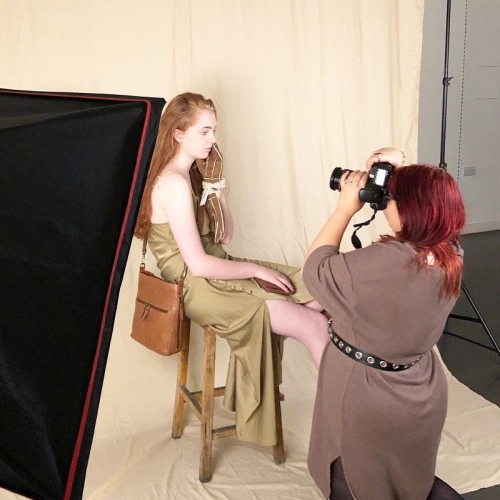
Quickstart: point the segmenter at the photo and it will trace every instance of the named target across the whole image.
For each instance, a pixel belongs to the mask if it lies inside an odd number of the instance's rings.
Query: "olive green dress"
[[[298,303],[304,303],[313,300],[302,280],[299,268],[267,262],[237,258],[228,255],[221,244],[216,243],[209,227],[209,217],[205,214],[204,225],[201,231],[201,240],[206,253],[224,259],[252,262],[277,270],[288,277],[295,290],[293,294],[287,296],[264,292],[253,279],[222,280],[193,277],[188,268],[184,283],[184,302],[187,316],[198,325],[205,326],[210,325],[218,335],[228,341],[231,351],[224,401],[224,407],[235,412],[237,437],[242,440],[270,446],[277,443],[276,436],[273,363],[277,363],[279,380],[281,376],[281,359],[283,338],[271,333],[269,312],[265,300],[286,300]],[[172,282],[181,278],[184,262],[168,223],[152,225],[148,238],[149,245],[155,257],[163,279]]]

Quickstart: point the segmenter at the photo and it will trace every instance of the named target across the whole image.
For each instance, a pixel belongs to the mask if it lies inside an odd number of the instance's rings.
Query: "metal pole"
[[[452,77],[448,77],[449,57],[450,35],[451,5],[451,0],[447,0],[446,24],[445,47],[443,86],[442,113],[441,142],[440,160],[439,167],[447,171],[447,165],[445,161],[446,128],[448,88]],[[497,352],[500,356],[500,348],[491,333],[472,298],[472,297],[463,281],[461,287],[466,297],[476,314],[477,318],[453,314],[449,314],[448,318],[451,318],[473,322],[480,323],[484,329],[494,347],[494,349],[446,330],[442,332]]]
[[[442,114],[441,137],[441,146],[439,167],[447,171],[447,165],[445,161],[446,126],[447,108],[448,88],[452,77],[448,77],[449,59],[450,31],[451,9],[451,0],[447,0],[445,47],[444,72],[443,81]]]

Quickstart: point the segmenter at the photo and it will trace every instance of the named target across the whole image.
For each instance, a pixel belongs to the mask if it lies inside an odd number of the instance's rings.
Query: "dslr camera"
[[[388,183],[390,178],[394,172],[395,168],[393,165],[387,162],[378,162],[371,167],[366,185],[359,192],[359,197],[360,201],[368,203],[373,210],[383,210],[387,207],[387,203],[389,199],[388,188]],[[330,189],[341,191],[340,180],[342,175],[346,172],[353,172],[352,170],[336,167],[333,171],[330,178]]]

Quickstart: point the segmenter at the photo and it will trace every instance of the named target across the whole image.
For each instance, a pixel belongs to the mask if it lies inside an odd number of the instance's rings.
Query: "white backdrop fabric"
[[[332,168],[363,168],[365,158],[377,147],[393,145],[405,151],[408,161],[416,161],[420,59],[424,0],[104,0],[0,0],[0,87],[15,89],[159,96],[167,100],[188,89],[214,99],[218,110],[218,141],[224,155],[225,176],[230,186],[229,199],[236,224],[235,237],[227,249],[234,255],[301,265],[307,248],[335,206],[337,194],[328,188]],[[170,437],[177,357],[164,358],[144,349],[129,338],[140,260],[140,243],[134,240],[123,281],[88,472],[84,499],[128,500],[213,498],[220,499],[321,498],[305,467],[317,372],[305,348],[289,339],[285,344],[283,412],[287,461],[281,468],[272,462],[271,450],[228,439],[214,443],[216,472],[211,483],[203,485],[198,482],[199,426],[188,410],[186,436],[174,442]],[[450,376],[450,409],[439,457],[438,474],[463,492],[499,482],[500,448],[480,432],[489,425],[488,437],[499,426],[498,409],[469,391]],[[189,379],[193,386],[201,380],[201,330],[194,326]],[[389,229],[381,214],[373,224],[358,233],[365,246]],[[216,383],[224,385],[229,348],[218,340]],[[367,207],[354,217],[356,223],[372,216]],[[1,500],[20,497],[0,489]],[[220,407],[216,418],[224,420],[231,416]],[[347,236],[341,249],[352,250]]]

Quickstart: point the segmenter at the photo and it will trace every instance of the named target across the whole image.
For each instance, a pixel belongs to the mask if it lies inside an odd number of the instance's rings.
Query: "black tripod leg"
[[[495,349],[500,356],[500,349],[485,322],[474,302],[467,288],[463,281],[461,286],[464,293],[469,301],[476,315],[487,334]]]
[[[477,307],[474,302],[471,295],[465,285],[463,281],[462,282],[461,287],[463,291],[474,311],[477,317],[472,319],[472,317],[455,314],[449,314],[448,321],[450,318],[455,319],[477,323],[481,323],[490,340],[494,347],[494,349],[481,343],[451,332],[446,330],[443,331],[443,333],[466,341],[473,344],[484,348],[492,351],[496,351],[500,356],[500,349],[493,336],[487,326]]]

